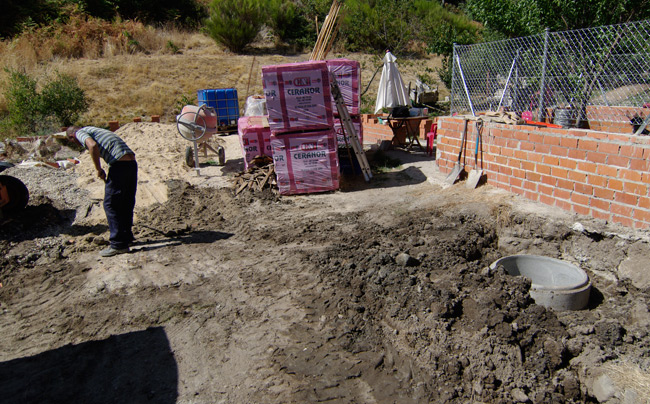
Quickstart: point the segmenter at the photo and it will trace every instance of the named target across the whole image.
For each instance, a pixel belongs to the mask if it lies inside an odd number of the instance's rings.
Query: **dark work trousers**
[[[104,208],[106,214],[110,232],[110,246],[117,249],[122,249],[127,248],[134,239],[132,231],[134,206],[137,186],[137,165],[136,161],[119,161],[114,163],[110,166],[105,185]]]

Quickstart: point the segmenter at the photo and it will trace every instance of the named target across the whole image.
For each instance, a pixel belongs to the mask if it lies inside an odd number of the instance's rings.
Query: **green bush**
[[[37,91],[37,81],[24,73],[6,68],[5,69],[9,76],[4,93],[7,104],[7,115],[3,120],[3,125],[19,135],[25,135],[36,132],[39,122],[43,121],[41,100]]]
[[[296,45],[302,48],[315,44],[315,32],[314,25],[308,21],[305,14],[293,2],[282,0],[267,0],[267,4],[265,8],[268,13],[268,20],[266,24],[270,27],[280,40],[292,45]]]
[[[62,126],[69,126],[75,123],[82,113],[88,110],[89,104],[82,89],[78,85],[76,79],[70,76],[58,73],[54,79],[45,83],[41,92],[39,92],[37,80],[24,73],[5,68],[9,78],[5,84],[4,95],[7,101],[7,114],[2,120],[2,127],[16,135],[34,135],[56,130]]]
[[[260,30],[267,15],[264,10],[265,0],[213,0],[209,5],[209,17],[205,20],[205,24],[208,34],[218,43],[224,46],[233,52],[238,53],[242,52],[246,46],[253,42]]]
[[[79,119],[80,115],[88,110],[89,104],[84,92],[79,86],[76,79],[69,75],[57,73],[56,78],[45,85],[41,93],[42,114],[47,115],[54,115],[61,126],[71,126]]]

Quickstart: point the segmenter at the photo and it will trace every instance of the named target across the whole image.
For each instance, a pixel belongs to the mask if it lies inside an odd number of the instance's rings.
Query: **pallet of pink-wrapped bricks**
[[[245,169],[248,170],[251,162],[257,156],[264,155],[272,157],[272,151],[270,143],[271,131],[268,122],[267,116],[247,116],[239,118],[238,123],[238,131],[240,143],[243,152]]]
[[[283,134],[271,134],[271,144],[278,188],[281,195],[299,194],[331,191],[339,188],[339,172],[338,151],[335,132],[331,129],[310,132]]]
[[[350,115],[358,115],[360,110],[360,99],[359,95],[360,79],[360,64],[358,61],[346,59],[332,59],[326,61],[328,69],[335,78],[337,82],[347,109]],[[337,106],[332,98],[332,108],[335,114],[338,114]]]
[[[326,62],[322,61],[305,62],[262,67],[262,76],[270,127],[272,133],[279,133],[310,130],[327,129],[333,127],[333,115],[329,73]]]
[[[334,129],[337,135],[337,139],[338,147],[351,147],[350,141],[348,141],[346,145],[345,133],[343,125],[339,117],[334,119]],[[361,122],[361,118],[357,116],[358,117],[351,117],[352,126],[354,127],[357,134],[359,140],[359,144],[363,144],[363,127]]]

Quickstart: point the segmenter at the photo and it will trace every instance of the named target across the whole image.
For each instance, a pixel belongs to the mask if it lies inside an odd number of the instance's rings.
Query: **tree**
[[[264,10],[265,0],[213,0],[209,6],[209,16],[205,21],[205,25],[209,35],[218,42],[233,52],[239,53],[254,40],[261,28],[265,20],[266,14]]]

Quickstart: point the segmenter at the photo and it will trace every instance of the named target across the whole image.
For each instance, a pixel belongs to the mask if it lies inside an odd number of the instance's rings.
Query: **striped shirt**
[[[96,127],[89,126],[79,129],[76,133],[76,137],[81,144],[86,146],[85,142],[89,137],[97,143],[102,159],[109,165],[114,163],[127,154],[135,154],[127,145],[123,140],[114,133],[108,130]]]

